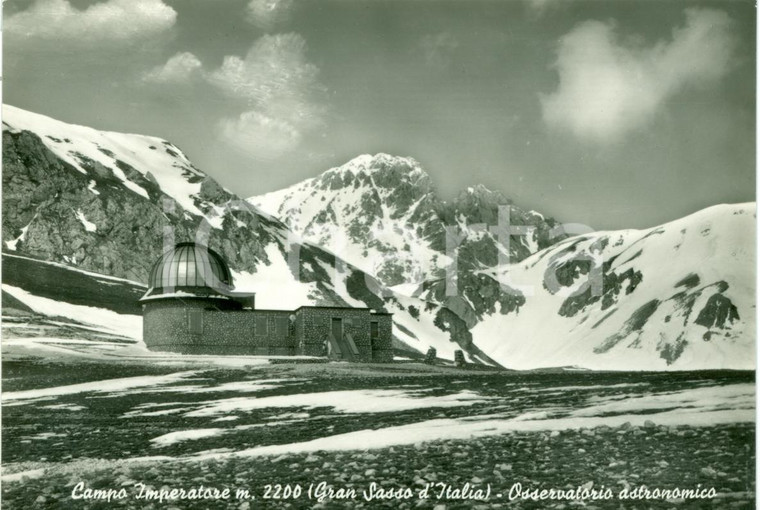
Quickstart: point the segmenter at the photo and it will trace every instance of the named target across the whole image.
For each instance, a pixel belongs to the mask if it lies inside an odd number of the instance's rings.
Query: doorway
[[[343,324],[341,318],[332,318],[332,335],[339,343],[343,337]]]
[[[332,359],[343,359],[342,341],[343,331],[342,319],[338,318],[331,318],[331,327],[329,337],[326,342],[327,346],[327,356]]]

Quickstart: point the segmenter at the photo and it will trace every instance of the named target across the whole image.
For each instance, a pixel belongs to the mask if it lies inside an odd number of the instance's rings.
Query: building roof
[[[145,297],[175,294],[178,290],[188,290],[196,294],[198,290],[202,290],[202,294],[228,294],[233,288],[233,280],[229,267],[221,256],[206,246],[190,242],[176,244],[174,248],[168,250],[154,263],[149,276],[149,290]]]
[[[393,313],[386,312],[382,311],[377,311],[373,309],[366,307],[354,307],[332,306],[306,305],[298,307],[295,311],[303,309],[327,309],[350,310],[368,310],[373,315],[393,315]]]

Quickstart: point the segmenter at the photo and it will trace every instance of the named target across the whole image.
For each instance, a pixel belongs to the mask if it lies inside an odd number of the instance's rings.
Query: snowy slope
[[[489,355],[506,367],[521,368],[573,365],[594,369],[653,370],[717,368],[751,369],[755,367],[756,312],[755,291],[755,247],[756,203],[715,206],[653,229],[600,232],[568,239],[519,263],[487,272],[489,276],[513,287],[520,286],[526,302],[518,310],[502,315],[496,312],[486,317],[471,330],[475,343]],[[593,266],[601,268],[602,278],[589,278]],[[592,281],[602,282],[595,293]]]
[[[149,194],[142,180],[154,180],[163,191],[171,190],[170,195],[185,209],[196,214],[202,214],[197,205],[201,180],[206,176],[193,166],[184,153],[170,143],[158,138],[140,135],[100,131],[88,127],[70,124],[8,105],[3,105],[2,117],[4,129],[14,132],[29,131],[38,135],[47,148],[63,161],[69,164],[84,175],[103,173],[99,165],[111,172],[127,188],[141,197],[149,198]],[[93,179],[88,189],[95,195],[100,193]],[[137,174],[127,175],[131,169],[137,170]]]

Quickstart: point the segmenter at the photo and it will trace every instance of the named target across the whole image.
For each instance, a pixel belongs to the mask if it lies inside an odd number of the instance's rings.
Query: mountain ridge
[[[496,226],[500,218],[499,207],[509,207],[509,216],[513,224],[533,226],[536,231],[531,236],[513,237],[514,243],[508,257],[520,259],[546,245],[545,233],[557,223],[534,211],[526,211],[516,206],[504,194],[476,185],[466,189],[450,201],[440,199],[427,172],[412,158],[379,153],[375,155],[361,155],[340,166],[329,169],[319,175],[278,191],[246,199],[252,204],[271,215],[279,218],[305,239],[321,246],[335,245],[344,252],[346,260],[374,276],[387,285],[418,283],[442,277],[462,244],[468,245],[470,241],[483,243],[482,236],[488,238],[490,247],[481,246],[481,250],[491,252],[491,258],[496,259],[502,246],[487,227]],[[483,234],[469,226],[480,223],[487,224]],[[457,246],[452,249],[447,248],[447,237],[454,237]],[[406,258],[399,263],[399,254]]]
[[[518,210],[504,194],[476,185],[464,190],[447,205],[433,197],[434,206],[428,212],[441,222],[431,228],[430,223],[409,221],[409,209],[397,206],[408,215],[394,214],[392,194],[383,206],[365,210],[352,180],[326,186],[334,175],[354,175],[354,168],[373,167],[373,156],[366,155],[278,192],[248,199],[273,215],[288,218],[296,231],[316,244],[330,245],[346,226],[346,219],[374,217],[377,222],[399,219],[394,231],[408,234],[405,247],[398,242],[384,252],[394,256],[418,258],[423,251],[415,241],[432,251],[442,247],[429,237],[413,235],[422,231],[438,233],[454,226],[455,257],[439,258],[443,263],[423,278],[410,278],[407,271],[400,282],[384,281],[400,293],[441,305],[463,320],[475,346],[506,367],[531,369],[549,366],[580,366],[597,369],[678,369],[724,367],[752,368],[755,358],[745,356],[752,350],[754,326],[754,290],[743,285],[744,280],[753,281],[753,246],[744,246],[754,235],[755,203],[714,206],[656,227],[592,232],[548,220],[539,212]],[[356,236],[346,258],[382,280],[382,274],[363,263],[357,254],[371,246],[375,238]],[[658,269],[663,263],[651,257],[647,266],[640,267],[635,260],[650,251],[678,261],[671,274]],[[744,256],[733,259],[715,255],[713,245],[727,242],[737,247]],[[401,168],[416,160],[379,154],[375,175],[396,160]],[[674,235],[685,237],[668,248],[658,245],[657,236],[682,223]],[[577,289],[577,281],[593,272],[598,278],[599,296],[586,289]],[[702,284],[697,290],[673,290],[678,280],[690,281],[695,278]],[[522,226],[515,235],[499,237],[492,232]],[[434,190],[423,186],[416,196],[432,197]],[[343,208],[328,215],[323,211],[337,203]],[[537,288],[533,294],[523,291],[525,281]],[[557,235],[565,229],[586,232],[573,235]],[[310,220],[305,228],[299,224],[299,213]],[[688,239],[692,250],[677,250]],[[558,298],[570,289],[579,294]],[[536,220],[548,223],[539,231]],[[553,339],[567,339],[567,346]],[[556,288],[546,288],[548,279]],[[503,249],[508,238],[510,251]],[[347,183],[353,193],[344,192]],[[736,217],[753,219],[737,222]],[[676,328],[674,317],[681,317]]]
[[[72,127],[48,117],[6,106],[3,117],[3,251],[145,283],[151,266],[165,248],[180,240],[200,240],[222,255],[232,268],[237,290],[256,292],[259,306],[271,308],[293,308],[303,305],[363,306],[395,312],[395,348],[423,352],[435,345],[441,356],[452,358],[455,349],[461,349],[487,362],[487,357],[472,345],[461,320],[439,305],[428,305],[416,299],[396,294],[333,254],[301,239],[279,222],[229,192],[197,168],[174,144],[150,137],[107,133],[80,126]],[[421,310],[413,318],[410,309]]]
[[[384,309],[394,314],[395,348],[422,353],[433,346],[442,358],[453,359],[454,351],[461,348],[470,361],[520,369],[572,366],[601,370],[683,370],[699,368],[750,368],[754,366],[755,300],[754,279],[756,204],[716,206],[651,229],[592,232],[569,237],[557,234],[563,226],[539,213],[515,208],[506,197],[477,186],[463,192],[460,202],[443,220],[415,160],[385,155],[370,172],[334,172],[312,198],[314,213],[289,216],[305,228],[329,202],[344,235],[378,242],[366,245],[390,261],[388,276],[405,283],[390,287],[351,261],[330,237],[336,231],[329,221],[313,222],[312,230],[325,234],[325,247],[228,191],[194,165],[175,145],[154,138],[103,132],[70,125],[8,107],[3,119],[3,251],[144,283],[150,267],[168,242],[201,238],[229,262],[239,291],[257,291],[257,304],[270,308],[291,308],[304,304],[356,306]],[[415,279],[406,279],[419,256],[421,238],[428,255],[438,257],[434,271]],[[457,242],[449,261],[440,250],[448,228]],[[509,236],[509,251],[499,237],[507,226],[534,227]],[[407,253],[408,266],[398,264],[398,255]],[[387,221],[380,230],[374,222],[380,218]],[[372,166],[373,155],[359,163]]]

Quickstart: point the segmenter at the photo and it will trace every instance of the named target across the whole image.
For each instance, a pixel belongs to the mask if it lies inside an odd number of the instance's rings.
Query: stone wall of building
[[[393,361],[392,334],[392,314],[382,313],[373,313],[371,316],[371,321],[378,321],[378,336],[372,339],[372,362],[389,363]]]
[[[164,300],[153,300],[143,304],[143,341],[150,350],[186,353],[199,353],[209,348],[201,335],[191,333],[188,327],[188,310],[201,312],[206,308],[218,309],[218,299],[168,299]]]
[[[274,310],[220,310],[214,300],[191,299],[181,300],[168,299],[145,303],[143,324],[144,330],[144,341],[151,350],[175,352],[190,354],[291,355],[295,353],[296,338],[293,312]]]
[[[280,355],[285,356],[294,355],[297,342],[295,327],[296,316],[293,311],[279,310],[251,310],[239,312],[246,315],[246,320],[253,334],[252,343],[255,347],[255,354],[268,355]],[[219,315],[215,320],[224,321],[229,319],[223,315]]]
[[[369,309],[328,307],[302,307],[295,311],[271,310],[240,310],[235,304],[212,298],[198,298],[178,299],[156,299],[143,304],[144,341],[150,350],[196,354],[250,355],[275,355],[286,356],[300,354],[311,356],[327,356],[327,340],[332,336],[333,319],[340,319],[342,327],[341,359],[365,362],[389,362],[393,361],[391,314],[372,314]],[[352,339],[358,353],[348,352],[347,335]],[[373,339],[373,328],[376,332]]]
[[[372,360],[372,349],[369,335],[370,321],[369,309],[353,308],[311,307],[302,307],[297,312],[302,321],[303,354],[313,356],[327,356],[326,342],[332,334],[332,319],[337,318],[342,320],[344,334],[350,334],[359,353],[356,357],[358,361],[368,362]]]

